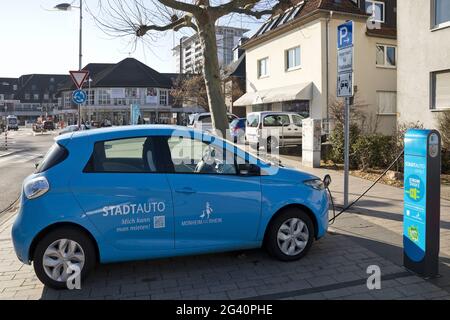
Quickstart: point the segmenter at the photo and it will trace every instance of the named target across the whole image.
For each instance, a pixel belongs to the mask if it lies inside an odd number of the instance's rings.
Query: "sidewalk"
[[[357,209],[358,214],[343,214],[331,228],[327,236],[314,243],[309,254],[299,261],[287,263],[278,261],[268,256],[265,251],[259,249],[132,262],[99,265],[79,290],[55,291],[44,287],[35,276],[32,266],[24,265],[16,259],[11,240],[11,226],[15,218],[14,210],[0,217],[0,299],[230,299],[358,299],[362,300],[385,299],[450,299],[450,287],[447,282],[450,278],[445,272],[449,266],[440,267],[444,276],[436,280],[425,280],[407,271],[402,267],[401,230],[401,189],[382,186],[377,186]],[[319,169],[302,169],[320,176],[330,172],[334,180],[331,188],[340,203],[342,197],[342,174]],[[369,290],[367,286],[367,268],[373,265],[381,267],[381,290]],[[354,197],[371,182],[351,177],[351,189]],[[287,164],[299,167],[297,158],[283,160]],[[443,255],[444,262],[448,263],[450,259]],[[449,242],[447,237],[442,246]]]
[[[403,189],[382,184],[378,184],[352,208],[337,219],[330,229],[352,237],[360,244],[370,249],[398,265],[402,265],[403,241]],[[441,198],[440,272],[442,277],[432,281],[450,291],[450,201]],[[330,174],[332,181],[330,188],[337,206],[343,207],[343,195],[344,177],[343,173],[331,170],[302,167],[298,157],[286,156],[281,156],[282,163],[287,166],[295,167],[306,172],[322,177],[326,174]],[[350,176],[349,187],[349,199],[350,203],[371,186],[373,182],[358,177]]]

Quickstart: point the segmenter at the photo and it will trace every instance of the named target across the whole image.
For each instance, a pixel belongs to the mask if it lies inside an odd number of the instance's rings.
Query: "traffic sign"
[[[87,99],[87,95],[86,92],[80,89],[76,90],[75,90],[72,95],[72,99],[74,103],[79,105],[84,103]]]
[[[352,97],[353,95],[353,73],[351,72],[345,72],[347,73],[342,73],[338,74],[337,85],[337,96],[340,97]]]
[[[338,73],[351,72],[353,71],[353,47],[349,47],[338,50]]]
[[[353,36],[353,21],[347,21],[337,27],[338,34],[337,35],[337,45],[338,49],[340,49],[352,46],[354,41]]]
[[[81,70],[79,71],[69,71],[71,77],[74,83],[78,89],[80,89],[85,81],[86,81],[89,75],[89,71],[85,70]]]

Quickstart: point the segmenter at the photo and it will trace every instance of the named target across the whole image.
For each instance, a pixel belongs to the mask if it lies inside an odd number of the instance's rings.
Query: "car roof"
[[[260,111],[256,112],[252,112],[247,115],[249,115],[253,114],[268,115],[272,114],[279,115],[285,114],[290,115],[298,115],[302,116],[300,114],[296,112],[292,112],[276,111]]]
[[[88,138],[92,138],[95,140],[99,140],[113,138],[117,138],[117,136],[125,137],[131,137],[141,135],[152,135],[168,133],[174,131],[181,131],[192,132],[196,130],[182,126],[170,125],[134,125],[132,126],[123,126],[111,127],[88,130],[83,130],[74,132],[70,135],[66,135],[57,137],[54,139],[58,142],[68,142],[63,140],[79,139]]]

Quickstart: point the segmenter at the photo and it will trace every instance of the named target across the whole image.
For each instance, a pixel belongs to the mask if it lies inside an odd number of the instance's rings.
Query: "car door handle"
[[[177,189],[174,191],[178,193],[189,194],[193,194],[197,192],[193,189],[188,187],[186,187],[181,189]]]

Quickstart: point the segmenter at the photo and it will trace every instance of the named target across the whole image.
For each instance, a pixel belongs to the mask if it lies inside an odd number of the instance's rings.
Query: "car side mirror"
[[[328,173],[324,178],[323,181],[325,188],[328,188],[332,181],[331,177]]]
[[[260,167],[254,164],[250,164],[247,163],[243,164],[239,164],[238,166],[238,170],[240,175],[249,176],[259,176],[261,172],[261,171]]]

